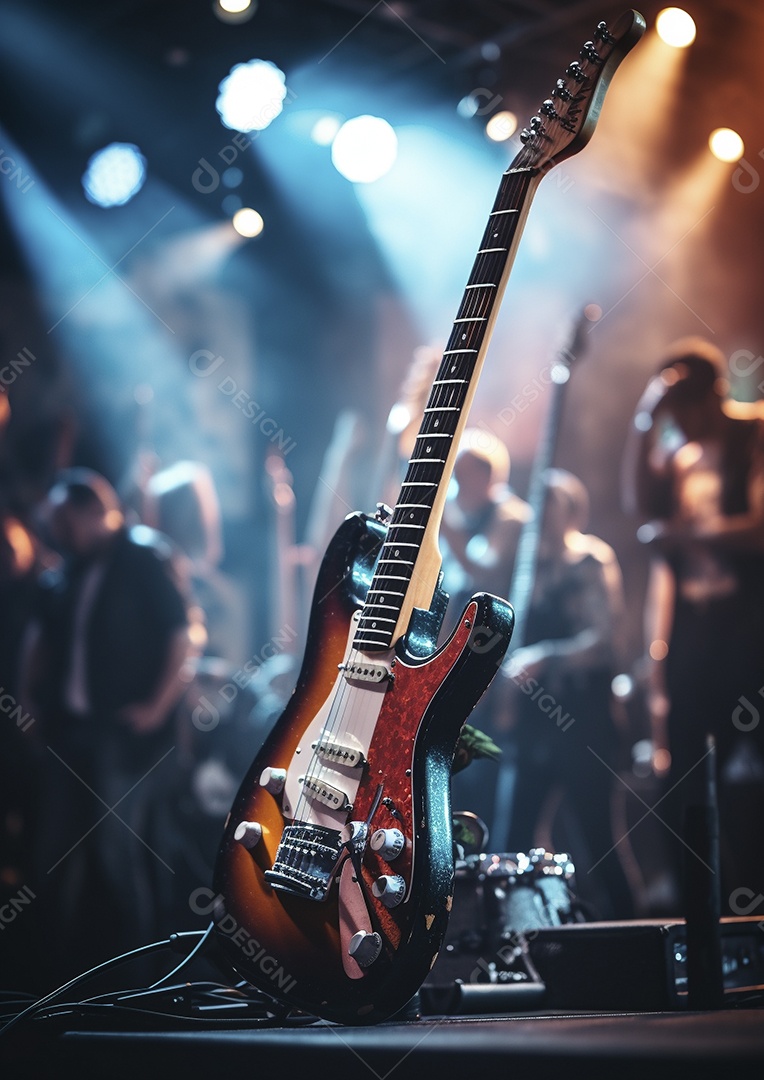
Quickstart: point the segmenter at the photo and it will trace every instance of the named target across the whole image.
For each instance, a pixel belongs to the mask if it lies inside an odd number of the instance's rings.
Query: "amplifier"
[[[504,932],[503,943],[487,954],[484,949],[472,949],[462,933],[456,949],[448,938],[420,993],[422,1011],[433,1013],[499,1013],[530,1010],[637,1011],[681,1010],[687,1007],[687,952],[684,920],[649,920],[577,923],[523,929],[522,934]],[[721,918],[720,923],[724,997],[738,997],[747,990],[764,989],[764,922],[754,917]]]

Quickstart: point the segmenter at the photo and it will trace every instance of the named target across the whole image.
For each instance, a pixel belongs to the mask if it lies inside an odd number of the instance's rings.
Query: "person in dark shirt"
[[[614,716],[611,685],[623,652],[624,606],[622,575],[614,550],[600,538],[585,531],[589,498],[582,481],[563,469],[549,469],[544,477],[545,495],[538,559],[527,619],[524,644],[509,653],[497,677],[505,706],[497,714],[498,725],[508,729],[514,753],[515,776],[508,821],[494,820],[494,832],[507,831],[509,851],[525,852],[534,847],[567,851],[573,860],[579,897],[600,918],[630,918],[635,900],[622,861],[626,853],[613,829],[612,796],[619,753],[619,735]]]
[[[684,842],[685,809],[705,802],[707,735],[715,740],[720,829],[722,915],[764,913],[764,723],[759,720],[764,682],[764,417],[762,403],[739,403],[729,398],[725,358],[718,348],[702,338],[683,338],[667,349],[636,406],[624,457],[624,508],[639,520],[638,536],[650,553],[643,623],[645,639],[642,667],[652,731],[654,773],[665,786],[657,812],[666,826],[670,865],[666,869],[673,891],[665,905],[680,915],[684,909],[682,866],[695,855]]]
[[[124,950],[145,944],[156,937],[159,897],[173,871],[161,855],[161,838],[152,834],[152,802],[172,769],[174,708],[185,690],[186,665],[191,656],[186,588],[175,572],[172,548],[165,538],[142,525],[127,529],[117,495],[105,479],[91,470],[71,469],[61,476],[47,495],[43,517],[51,544],[62,556],[61,566],[41,578],[38,609],[26,635],[21,683],[25,703],[38,721],[41,792],[36,865],[46,918],[42,920],[52,978],[67,977]]]

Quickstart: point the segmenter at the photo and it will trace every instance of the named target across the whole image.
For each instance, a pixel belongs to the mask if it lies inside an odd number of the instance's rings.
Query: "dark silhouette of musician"
[[[620,669],[624,623],[624,603],[621,571],[614,550],[600,538],[585,532],[589,507],[588,494],[582,482],[566,470],[550,469],[545,473],[541,536],[523,646],[509,652],[498,678],[503,707],[496,711],[497,727],[504,728],[502,743],[514,756],[515,773],[508,822],[494,822],[497,832],[507,829],[509,851],[526,851],[533,847],[568,851],[576,867],[577,891],[593,913],[604,918],[627,918],[632,914],[633,900],[613,830],[612,795],[618,763],[620,738],[612,706],[612,679]]]
[[[143,526],[127,528],[117,494],[102,475],[79,467],[63,472],[49,492],[42,513],[46,537],[61,556],[60,568],[42,575],[36,612],[27,632],[21,680],[24,703],[37,719],[41,796],[36,858],[43,969],[53,981],[79,973],[92,964],[157,938],[158,896],[174,872],[162,857],[161,838],[153,834],[152,807],[155,796],[171,773],[174,744],[172,713],[185,688],[185,666],[190,656],[187,588],[176,572],[172,549],[167,539]]]
[[[652,730],[654,772],[666,783],[657,813],[665,822],[671,860],[668,870],[674,886],[676,911],[683,911],[681,866],[693,855],[684,844],[684,810],[690,804],[702,804],[707,734],[715,738],[718,776],[723,914],[764,913],[764,830],[764,723],[760,719],[764,673],[764,414],[761,403],[739,403],[728,398],[727,363],[721,351],[703,338],[684,338],[669,347],[637,403],[624,458],[625,509],[639,518],[638,538],[648,546],[650,561],[644,616],[645,642],[643,669]]]

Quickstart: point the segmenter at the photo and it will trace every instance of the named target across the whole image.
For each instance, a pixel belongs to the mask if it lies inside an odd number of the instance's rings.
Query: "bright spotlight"
[[[285,75],[276,65],[269,61],[254,59],[248,62],[235,65],[227,77],[220,81],[216,107],[222,122],[228,128],[242,132],[265,129],[281,112],[286,94]]]
[[[357,183],[368,183],[377,180],[391,169],[396,159],[398,142],[394,129],[386,120],[364,114],[349,120],[342,124],[332,143],[331,155],[334,166],[349,181]]]
[[[85,194],[89,201],[104,208],[126,204],[143,186],[146,175],[146,160],[136,145],[123,143],[113,143],[91,155],[81,181]]]
[[[694,21],[690,15],[682,9],[674,7],[669,7],[661,11],[656,18],[656,30],[661,39],[667,44],[676,48],[684,48],[690,45],[695,40],[696,28]]]
[[[709,137],[709,147],[716,158],[724,162],[737,162],[744,154],[744,143],[739,134],[730,128],[718,128],[713,131]]]
[[[513,135],[517,128],[518,124],[517,117],[511,111],[503,110],[494,114],[488,121],[485,128],[486,134],[492,141],[500,142],[508,140]]]
[[[249,238],[255,237],[261,233],[264,227],[264,221],[261,215],[254,209],[245,207],[240,209],[233,215],[232,222],[234,228],[240,235]]]
[[[253,0],[215,0],[212,6],[214,12],[221,21],[231,23],[238,23],[246,21],[253,16],[257,8],[257,3]]]

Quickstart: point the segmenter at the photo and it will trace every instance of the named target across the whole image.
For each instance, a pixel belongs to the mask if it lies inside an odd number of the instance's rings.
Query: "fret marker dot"
[[[371,626],[373,627],[371,628],[376,628],[376,622],[372,622]]]
[[[456,368],[456,364],[453,364],[451,369],[451,373],[455,372]]]
[[[466,333],[463,333],[460,340],[465,341],[467,336]]]
[[[432,447],[431,446],[427,446],[426,449],[426,453],[430,453],[432,449]]]
[[[436,419],[434,422],[434,427],[438,427],[439,425],[439,420]]]
[[[414,515],[412,511],[409,515],[409,518],[412,519],[414,518]]]
[[[394,553],[394,554],[396,557],[400,555],[399,549],[396,549]]]

